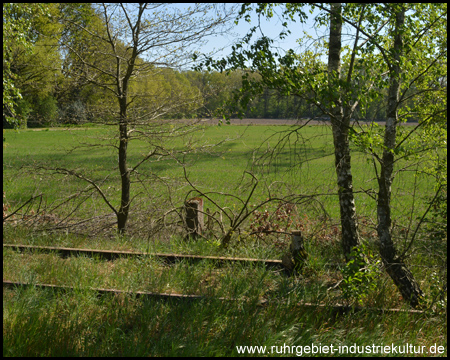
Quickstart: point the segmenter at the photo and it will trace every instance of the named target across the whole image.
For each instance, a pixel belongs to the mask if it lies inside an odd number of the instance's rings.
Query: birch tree
[[[377,176],[379,186],[377,199],[378,235],[380,243],[380,253],[388,273],[404,297],[414,307],[418,306],[420,301],[424,294],[405,262],[406,251],[400,256],[393,241],[392,234],[391,197],[391,186],[394,179],[394,167],[396,155],[404,155],[399,145],[407,139],[403,136],[399,138],[397,131],[402,121],[399,117],[400,109],[406,95],[420,98],[418,94],[411,93],[412,84],[421,82],[421,78],[432,74],[437,75],[436,68],[440,68],[438,60],[446,58],[446,48],[436,45],[435,49],[428,48],[428,62],[417,61],[412,56],[413,51],[408,55],[410,47],[404,44],[414,40],[419,48],[419,42],[429,36],[425,32],[433,32],[433,28],[443,26],[446,10],[431,6],[427,10],[435,14],[433,22],[425,22],[416,28],[405,29],[407,25],[405,19],[407,10],[417,12],[419,8],[404,4],[391,4],[384,9],[392,18],[392,39],[389,54],[385,56],[389,74],[389,88],[387,102],[387,116],[385,129],[382,155],[377,157],[381,168]],[[434,107],[428,114],[424,113],[419,123],[422,127],[432,120],[436,121],[446,113],[446,101]],[[436,95],[443,92],[439,87],[429,84],[420,90],[421,91]],[[405,69],[411,68],[412,63],[419,65],[418,69],[412,70],[409,74],[405,74]],[[415,13],[410,17],[419,15]],[[435,77],[432,81],[439,80]],[[432,95],[429,100],[433,99]]]
[[[370,33],[367,28],[344,16],[346,22],[364,35],[376,51],[367,52],[363,59],[369,67],[378,62],[378,80],[374,79],[373,83],[388,80],[386,104],[386,123],[383,140],[377,140],[362,131],[353,131],[352,135],[356,143],[365,138],[360,144],[365,152],[371,155],[378,184],[377,203],[377,230],[381,257],[387,271],[402,295],[414,307],[419,306],[424,294],[405,262],[421,221],[417,224],[409,243],[403,251],[399,251],[393,239],[391,195],[391,187],[395,177],[401,170],[393,168],[397,162],[416,155],[415,164],[428,161],[423,154],[430,151],[441,151],[445,143],[440,136],[417,142],[418,131],[422,128],[433,131],[436,127],[446,132],[446,86],[441,83],[441,79],[446,79],[446,40],[446,4],[384,4],[376,7],[370,12],[371,27],[377,28],[387,27],[386,34]],[[419,123],[411,131],[406,131],[400,127],[409,117],[418,115]],[[355,3],[354,7],[366,6]]]
[[[263,92],[265,88],[276,89],[280,94],[285,96],[294,95],[317,107],[323,114],[330,117],[332,126],[335,154],[335,166],[337,178],[341,226],[341,244],[346,261],[350,260],[350,254],[353,248],[359,245],[359,239],[353,188],[349,142],[350,119],[356,107],[358,101],[351,103],[342,99],[346,90],[342,87],[341,62],[341,35],[342,29],[341,4],[333,4],[330,11],[331,15],[326,19],[322,18],[320,22],[328,21],[330,30],[328,65],[326,69],[318,57],[307,52],[303,55],[297,54],[291,49],[287,50],[284,55],[272,52],[271,45],[273,40],[264,36],[260,38],[252,45],[250,50],[242,50],[258,28],[254,26],[241,43],[233,48],[232,54],[225,60],[215,62],[208,58],[203,65],[223,71],[227,69],[245,69],[247,73],[243,77],[243,87],[241,91],[237,92],[230,103],[234,103],[237,110],[245,108],[254,97]],[[302,7],[306,4],[287,4],[282,16],[292,20],[296,16],[303,22],[307,16]],[[260,16],[265,16],[269,18],[273,16],[273,4],[257,4],[256,11]],[[245,17],[247,12],[251,10],[251,4],[243,4],[239,17]],[[346,78],[351,83],[353,68],[349,68]],[[259,77],[251,77],[250,73],[257,73]],[[282,38],[287,34],[283,32],[279,35]]]
[[[342,20],[341,15],[341,3],[332,3],[330,10],[330,32],[328,66],[328,81],[330,88],[330,109],[335,155],[335,165],[337,177],[342,235],[342,243],[343,251],[347,261],[350,260],[349,255],[351,251],[354,247],[359,245],[359,237],[357,227],[356,211],[353,190],[353,183],[351,169],[351,161],[349,141],[350,118],[353,112],[351,108],[343,104],[341,90],[339,84],[341,77]],[[347,81],[351,81],[352,69],[349,69]]]
[[[16,127],[20,125],[19,121],[16,116],[16,109],[17,101],[22,98],[21,91],[17,83],[17,75],[11,70],[11,64],[13,61],[13,51],[15,47],[21,46],[28,55],[32,52],[33,39],[32,28],[32,18],[48,14],[46,4],[20,3],[4,3],[3,6],[3,116],[6,121]]]
[[[266,88],[276,89],[281,95],[296,95],[314,105],[325,115],[330,116],[333,134],[342,234],[342,248],[348,261],[351,248],[359,244],[359,239],[353,190],[349,141],[353,142],[372,157],[376,177],[378,181],[377,204],[377,227],[381,256],[387,271],[403,296],[413,307],[418,306],[423,293],[404,262],[411,244],[403,250],[402,255],[398,255],[392,236],[391,199],[391,186],[395,176],[394,165],[396,160],[403,159],[415,152],[421,154],[434,147],[442,147],[435,140],[431,146],[421,141],[417,147],[410,141],[417,130],[436,123],[446,124],[446,79],[444,87],[435,83],[446,78],[446,36],[446,4],[440,4],[336,4],[311,4],[322,11],[315,20],[320,24],[329,24],[328,55],[328,67],[323,67],[318,57],[307,53],[297,55],[291,48],[281,55],[270,47],[274,40],[261,36],[248,50],[244,49],[256,32],[257,26],[253,28],[227,59],[215,62],[207,58],[204,65],[221,70],[242,68],[259,74],[261,80],[253,81],[244,75],[242,91],[235,93],[234,102],[244,107],[254,96],[262,93]],[[384,140],[369,129],[352,125],[349,121],[372,100],[382,97],[385,89],[388,94],[386,101],[387,122],[384,133]],[[285,30],[279,34],[281,39],[295,27],[287,24],[306,20],[305,4],[285,4],[281,17]],[[342,26],[344,22],[354,30],[352,45],[347,48],[345,74],[342,74]],[[412,131],[398,131],[402,123],[411,116],[420,114],[419,123]],[[273,17],[274,4],[256,4],[255,9],[259,16]],[[250,19],[248,13],[254,5],[247,3],[242,6],[240,18]],[[407,100],[413,100],[414,106],[409,106]]]

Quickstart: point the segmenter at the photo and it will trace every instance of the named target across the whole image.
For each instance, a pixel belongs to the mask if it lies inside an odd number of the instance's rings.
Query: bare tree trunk
[[[353,193],[350,150],[349,145],[349,136],[348,136],[350,121],[349,117],[345,115],[340,94],[338,91],[330,94],[330,104],[331,120],[335,153],[335,164],[337,177],[342,235],[342,245],[344,254],[347,261],[350,260],[349,255],[353,247],[359,246],[359,236],[357,226],[356,211]],[[337,83],[340,77],[341,67],[341,61],[340,57],[341,49],[341,36],[342,28],[341,7],[340,3],[331,4],[330,29],[330,35],[328,68],[330,83]]]
[[[411,306],[416,307],[423,294],[418,284],[411,273],[401,259],[396,258],[396,251],[391,234],[391,210],[390,206],[391,194],[391,186],[393,179],[394,151],[396,144],[397,110],[399,99],[400,82],[398,77],[401,72],[400,63],[400,59],[403,45],[401,29],[404,25],[405,11],[403,10],[396,12],[394,40],[394,60],[392,65],[387,108],[387,117],[384,141],[385,149],[383,152],[380,175],[378,179],[379,189],[377,203],[377,209],[378,225],[377,230],[380,243],[380,253],[384,264],[390,277],[391,277],[405,300],[409,301]]]
[[[75,80],[89,83],[118,99],[119,111],[117,122],[119,132],[118,155],[118,164],[121,182],[120,207],[114,207],[96,183],[70,170],[60,169],[92,184],[116,216],[119,235],[125,233],[132,199],[130,195],[131,177],[135,170],[157,153],[156,145],[133,166],[129,166],[127,150],[130,140],[134,138],[131,132],[141,126],[140,136],[151,138],[156,134],[145,129],[153,120],[178,109],[185,104],[193,104],[200,106],[199,99],[183,88],[177,96],[168,98],[165,87],[148,88],[153,81],[152,76],[161,71],[178,68],[192,61],[193,47],[201,44],[203,39],[209,35],[226,33],[231,27],[222,28],[234,17],[236,7],[228,8],[211,4],[197,4],[182,11],[175,6],[169,6],[165,3],[154,4],[144,3],[104,3],[87,7],[87,13],[96,21],[88,22],[72,20],[71,10],[61,18],[70,35],[58,38],[67,53],[65,71]],[[182,132],[168,130],[167,136],[181,136]],[[130,80],[136,80],[134,90],[129,92]],[[142,98],[150,98],[155,99],[147,104],[142,104]],[[164,155],[172,152],[163,150]],[[106,109],[107,105],[101,105]]]
[[[119,99],[120,105],[119,141],[119,168],[121,179],[121,203],[120,208],[117,214],[118,228],[119,234],[124,234],[128,217],[130,202],[130,173],[127,164],[127,148],[128,142],[127,125],[126,102],[126,97],[124,102]]]
[[[130,187],[131,183],[130,174],[127,163],[128,129],[128,117],[127,110],[129,105],[128,102],[128,85],[134,69],[136,59],[138,55],[137,49],[139,36],[140,22],[140,18],[143,12],[143,6],[140,4],[138,15],[139,19],[136,24],[136,30],[134,28],[132,53],[127,64],[125,75],[121,78],[120,72],[121,66],[121,60],[117,58],[117,92],[119,95],[118,99],[120,111],[119,124],[119,169],[121,177],[121,203],[120,208],[117,214],[118,226],[118,231],[122,236],[125,232],[130,206]],[[113,43],[113,50],[115,45]]]

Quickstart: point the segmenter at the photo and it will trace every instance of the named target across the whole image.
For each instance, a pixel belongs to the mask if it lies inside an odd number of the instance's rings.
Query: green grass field
[[[290,136],[290,141],[280,150],[275,149],[275,157],[269,158],[280,136],[292,129],[286,126],[211,126],[194,133],[190,137],[167,139],[162,143],[174,152],[173,156],[153,158],[138,169],[139,173],[132,185],[131,196],[137,195],[136,203],[148,204],[147,199],[160,193],[167,196],[163,179],[174,183],[173,196],[179,202],[189,191],[183,176],[183,169],[175,160],[185,163],[189,178],[203,191],[215,191],[228,192],[245,198],[248,187],[239,185],[250,183],[251,177],[243,175],[245,170],[251,171],[261,182],[251,203],[257,203],[268,197],[269,185],[272,196],[281,197],[290,194],[316,196],[332,218],[338,218],[339,214],[336,192],[333,148],[330,128],[323,126],[307,126]],[[8,202],[14,207],[34,195],[42,192],[47,202],[51,203],[85,187],[87,182],[65,175],[55,175],[49,176],[49,172],[33,169],[31,165],[41,165],[49,167],[62,167],[83,172],[90,179],[99,181],[110,175],[101,185],[116,207],[119,202],[119,181],[117,163],[117,150],[110,146],[114,135],[105,129],[86,129],[37,131],[27,130],[18,132],[6,131],[7,144],[3,157],[3,184]],[[433,182],[425,177],[415,177],[411,167],[396,174],[392,192],[394,217],[407,217],[411,215],[404,209],[410,209],[414,200],[417,213],[423,210],[423,197],[433,195]],[[365,155],[355,152],[352,156],[352,167],[357,210],[362,215],[375,217],[375,202],[366,194],[378,190],[372,164]],[[139,140],[130,143],[128,159],[130,168],[149,151],[148,143]],[[224,143],[205,152],[198,151],[188,154],[175,154],[184,148],[214,144],[227,139]],[[100,142],[107,147],[93,147],[88,145],[98,142],[97,138],[105,138]],[[233,206],[233,202],[228,199],[221,199],[223,206]],[[99,212],[109,210],[98,200]],[[146,177],[151,177],[145,190],[143,184]],[[81,144],[85,145],[69,152],[72,147]],[[396,169],[403,167],[406,163],[399,162]],[[420,195],[413,200],[413,193]],[[254,159],[259,161],[251,166]]]
[[[134,199],[130,216],[130,234],[125,237],[114,236],[114,218],[107,218],[110,223],[105,232],[91,232],[91,227],[54,231],[31,227],[18,216],[3,226],[3,242],[39,245],[280,259],[289,244],[289,238],[272,236],[260,239],[240,234],[228,248],[223,249],[213,237],[192,242],[184,241],[180,233],[168,232],[150,238],[137,224],[151,224],[156,216],[182,204],[185,198],[197,195],[184,179],[183,164],[191,182],[229,212],[236,214],[240,211],[240,198],[245,201],[252,186],[252,177],[243,171],[251,171],[260,182],[249,205],[255,205],[271,196],[280,198],[295,195],[317,196],[297,205],[292,226],[300,227],[304,231],[308,262],[300,274],[292,277],[257,266],[227,266],[217,270],[206,261],[196,265],[183,262],[170,266],[152,258],[120,259],[108,261],[80,256],[63,259],[53,254],[34,254],[6,249],[3,253],[3,280],[71,286],[76,290],[65,293],[51,290],[27,289],[3,289],[3,356],[228,356],[251,355],[249,351],[239,352],[239,346],[267,346],[265,355],[299,355],[302,347],[314,345],[402,346],[409,344],[424,352],[415,355],[447,356],[447,330],[446,301],[442,305],[436,297],[446,273],[442,265],[446,257],[446,241],[430,240],[425,230],[418,235],[407,262],[426,295],[426,303],[435,309],[422,314],[359,312],[340,316],[328,309],[306,310],[298,306],[299,302],[330,304],[358,304],[365,307],[396,308],[405,306],[390,278],[379,265],[369,271],[373,283],[368,287],[353,283],[357,290],[349,295],[341,287],[331,290],[326,289],[343,278],[340,270],[331,270],[326,264],[343,262],[339,241],[339,211],[336,193],[333,147],[330,129],[324,126],[308,126],[293,134],[286,146],[273,152],[280,135],[293,129],[286,126],[209,126],[182,137],[161,139],[158,144],[172,149],[169,157],[155,157],[139,168],[131,188]],[[11,212],[34,195],[44,194],[19,211],[23,215],[44,209],[61,218],[78,205],[72,216],[79,220],[112,213],[97,193],[83,192],[88,184],[67,174],[56,174],[43,168],[68,168],[81,172],[90,179],[97,181],[114,206],[119,202],[117,152],[114,147],[114,133],[104,128],[78,128],[70,130],[64,129],[4,131],[3,188]],[[433,195],[433,182],[425,176],[413,176],[418,165],[397,173],[393,189],[393,215],[396,221],[393,231],[397,245],[401,250],[405,245],[405,230],[411,222],[413,226],[426,207],[426,198]],[[367,194],[377,190],[374,172],[365,155],[355,151],[352,156],[354,186],[362,237],[373,263],[379,260],[375,230],[376,222],[375,201]],[[212,298],[190,303],[139,299],[131,295],[105,295],[99,298],[87,289],[91,287],[127,290],[207,295]],[[149,150],[148,142],[137,140],[129,144],[129,167],[137,163]],[[250,216],[242,228],[244,233],[256,219]],[[434,345],[442,346],[443,353],[427,353]],[[222,302],[213,297],[230,297],[238,301]],[[278,201],[261,209],[275,211]],[[101,138],[106,147],[91,146]],[[331,218],[325,221],[320,203]],[[397,171],[407,165],[407,161],[397,163]],[[216,210],[211,202],[206,201],[204,206]],[[349,356],[344,352],[335,352],[333,356]],[[265,306],[257,305],[260,300],[269,300]],[[366,351],[362,356],[380,356]],[[202,148],[226,140],[219,146]],[[93,228],[106,224],[94,222]],[[394,354],[389,356],[408,356],[412,354]],[[77,195],[61,204],[71,194]]]

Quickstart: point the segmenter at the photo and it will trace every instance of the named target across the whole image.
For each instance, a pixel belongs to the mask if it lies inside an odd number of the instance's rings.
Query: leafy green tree
[[[93,32],[102,27],[102,21],[90,3],[57,3],[58,13],[51,19],[56,23],[61,24],[61,31],[56,39],[60,46],[61,62],[60,71],[61,75],[58,79],[55,90],[55,96],[58,100],[59,112],[59,122],[66,124],[76,124],[88,121],[93,121],[96,115],[94,110],[101,104],[105,108],[112,105],[106,99],[105,90],[94,86],[85,80],[81,72],[82,67],[79,59],[75,56],[75,52],[68,51],[70,47],[79,52],[86,52],[89,56],[93,56],[89,49],[93,49],[100,44],[101,40],[93,36],[87,36],[88,32],[83,29]],[[94,61],[100,63],[104,62],[104,57],[98,56]]]
[[[446,101],[440,101],[446,92],[441,86],[437,86],[432,83],[446,74],[446,68],[442,68],[441,60],[446,58],[446,44],[434,42],[436,33],[441,33],[446,24],[446,5],[436,4],[421,5],[409,4],[393,4],[382,9],[392,20],[392,40],[384,59],[388,69],[390,82],[387,100],[387,115],[382,154],[377,156],[381,168],[377,175],[379,186],[377,201],[378,226],[377,230],[380,242],[380,253],[387,270],[404,297],[409,300],[411,306],[418,306],[420,298],[424,295],[411,273],[406,267],[404,261],[406,251],[399,255],[392,239],[392,231],[391,226],[392,220],[390,207],[391,195],[391,185],[394,179],[394,166],[396,159],[408,156],[412,149],[416,154],[428,151],[430,143],[415,146],[406,140],[416,132],[417,128],[405,134],[399,131],[399,124],[407,120],[411,113],[419,117],[419,127],[430,127],[430,123],[443,122],[444,117],[446,122]],[[409,98],[413,100],[408,103],[404,100]],[[431,138],[431,144],[437,144]]]
[[[387,271],[404,297],[413,307],[418,306],[424,294],[404,262],[415,235],[411,238],[410,243],[400,256],[393,240],[391,206],[391,186],[398,171],[394,171],[394,166],[400,160],[404,160],[411,156],[415,157],[416,164],[423,163],[431,149],[442,149],[442,138],[426,138],[426,141],[417,141],[436,125],[446,134],[446,88],[439,83],[441,79],[446,78],[446,67],[441,65],[446,62],[446,42],[442,41],[446,27],[446,4],[392,4],[375,6],[367,18],[371,22],[366,26],[358,25],[352,17],[352,12],[365,5],[348,5],[344,20],[363,34],[377,51],[373,51],[370,47],[365,49],[361,57],[367,68],[376,66],[379,75],[371,83],[378,82],[377,87],[386,89],[386,124],[383,137],[377,137],[364,131],[352,132],[353,136],[372,157],[374,164],[374,169],[378,182],[377,209],[378,224],[377,228],[382,259]],[[413,117],[419,120],[418,125],[411,130],[399,126]],[[386,27],[386,35],[375,34],[369,29]]]
[[[254,27],[241,43],[234,46],[232,54],[225,60],[214,62],[211,58],[205,62],[205,66],[213,66],[222,71],[228,66],[232,69],[246,69],[242,82],[243,88],[234,95],[233,103],[242,108],[246,108],[253,98],[264,92],[266,88],[276,89],[280,94],[289,96],[294,95],[319,108],[321,112],[331,118],[335,150],[335,160],[341,216],[342,240],[343,251],[348,260],[352,248],[359,245],[350,160],[349,139],[349,125],[353,110],[356,105],[351,106],[342,100],[349,88],[342,86],[341,73],[341,33],[342,29],[341,6],[337,4],[332,6],[333,11],[329,20],[323,18],[319,21],[330,21],[330,38],[328,67],[321,61],[318,53],[307,52],[303,54],[295,54],[293,50],[288,50],[284,55],[271,51],[271,44],[273,40],[264,36],[260,38],[251,46],[250,50],[245,50],[244,45],[250,42],[251,37],[258,28]],[[297,13],[302,21],[307,17],[302,8],[303,4],[288,4],[283,14],[287,18],[293,19]],[[258,4],[255,11],[261,16],[273,17],[273,4]],[[251,4],[243,4],[239,17],[243,17],[251,8]],[[348,73],[347,80],[351,80],[352,68]],[[281,39],[287,34],[288,30],[280,34]],[[249,73],[257,73],[257,77],[250,77]],[[286,21],[283,26],[288,26]]]
[[[14,62],[15,52],[18,47],[22,48],[25,53],[31,53],[35,39],[35,35],[32,30],[33,19],[46,14],[47,9],[47,5],[43,4],[19,3],[4,3],[3,6],[3,117],[7,122],[16,126],[20,125],[20,121],[16,116],[16,111],[17,101],[22,98],[21,89],[17,84],[18,76],[11,67]]]
[[[244,109],[257,95],[264,93],[267,88],[275,89],[282,95],[294,95],[317,107],[322,113],[331,119],[335,151],[335,162],[341,213],[342,243],[344,253],[349,261],[351,249],[359,244],[352,180],[349,142],[353,141],[372,156],[379,189],[377,198],[378,228],[381,255],[388,272],[404,297],[413,306],[417,306],[423,293],[403,261],[406,251],[398,257],[391,233],[390,190],[394,177],[393,166],[396,160],[403,159],[414,152],[425,153],[430,147],[423,142],[415,143],[411,141],[419,128],[427,128],[433,122],[443,124],[441,119],[446,118],[446,87],[436,85],[436,79],[446,79],[446,37],[446,4],[344,4],[321,4],[311,4],[322,11],[315,19],[320,24],[329,24],[330,36],[325,49],[328,53],[328,65],[324,66],[319,55],[307,53],[297,54],[291,49],[282,54],[270,48],[273,40],[263,36],[246,49],[258,27],[253,28],[242,42],[233,47],[232,54],[225,59],[217,61],[207,58],[203,65],[220,70],[245,69],[242,89],[235,93],[233,102]],[[350,120],[359,113],[365,115],[372,103],[385,101],[387,123],[383,136],[361,127],[352,125]],[[286,30],[279,35],[282,39],[290,30],[288,22],[303,21],[306,17],[305,4],[284,4],[281,17]],[[353,45],[342,47],[342,27],[344,23],[354,29]],[[256,4],[255,9],[259,16],[272,18],[275,4]],[[421,121],[412,131],[405,131],[399,125],[410,118],[413,114]],[[243,3],[239,18],[251,19],[248,13],[254,5]],[[261,78],[256,81],[249,78],[248,72],[256,72]]]
[[[187,71],[183,73],[190,83],[200,91],[203,100],[201,108],[197,109],[197,115],[200,117],[221,117],[220,110],[224,104],[232,95],[233,90],[240,90],[242,75],[239,71],[234,71],[227,74],[214,71]]]

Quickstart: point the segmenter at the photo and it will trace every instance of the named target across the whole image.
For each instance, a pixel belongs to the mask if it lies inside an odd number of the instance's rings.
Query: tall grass
[[[447,320],[445,315],[396,313],[362,312],[340,315],[329,308],[306,308],[298,306],[299,302],[330,304],[345,303],[342,292],[338,289],[327,289],[341,279],[341,273],[323,265],[332,255],[340,253],[338,244],[322,242],[312,239],[306,244],[310,260],[300,275],[289,277],[280,272],[270,271],[260,265],[228,265],[217,269],[207,260],[194,265],[182,261],[171,267],[152,257],[119,259],[108,261],[80,256],[63,259],[54,254],[43,254],[5,249],[3,256],[3,275],[5,279],[30,283],[44,283],[74,287],[74,291],[40,290],[35,288],[3,290],[3,350],[5,356],[233,356],[239,355],[236,346],[274,346],[300,350],[299,346],[323,345],[396,346],[407,344],[430,347],[435,344],[446,347]],[[364,300],[362,306],[384,308],[402,307],[403,303],[391,281],[384,273],[375,279],[376,285]],[[51,234],[37,236],[29,229],[7,228],[3,232],[21,242],[34,239],[35,244],[54,244],[76,242],[80,245],[93,247],[92,240],[79,238],[73,235]],[[190,301],[146,299],[124,294],[98,296],[88,288],[111,288],[123,290],[205,295],[206,299]],[[190,246],[185,241],[173,239],[170,243],[155,244],[155,249],[182,252]],[[240,251],[245,255],[263,254],[263,243],[256,248],[241,246]],[[125,239],[117,238],[112,247],[121,248],[127,245]],[[204,241],[189,243],[198,253]],[[427,279],[427,268],[420,268],[420,279]],[[219,297],[237,299],[232,301],[218,301]],[[261,300],[269,300],[263,305],[259,305]]]
[[[76,291],[69,294],[50,290],[37,290],[32,288],[25,290],[3,291],[3,356],[225,356],[252,355],[238,353],[237,346],[267,346],[267,352],[273,346],[284,347],[285,357],[293,354],[285,349],[300,346],[320,345],[325,346],[353,345],[366,346],[401,346],[407,344],[429,348],[435,344],[445,347],[445,351],[441,356],[446,356],[446,319],[440,318],[431,318],[425,315],[398,314],[356,313],[345,316],[339,316],[327,309],[309,310],[296,306],[296,299],[283,303],[271,302],[264,306],[258,306],[255,301],[239,302],[225,302],[212,299],[190,302],[144,300],[125,295],[109,295],[98,298],[85,291]],[[334,356],[349,356],[345,352]]]

